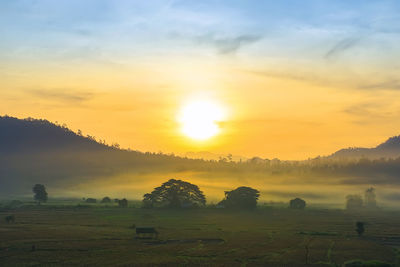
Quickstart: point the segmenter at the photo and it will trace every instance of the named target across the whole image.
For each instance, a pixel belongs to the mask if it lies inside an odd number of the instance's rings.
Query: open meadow
[[[26,204],[11,208],[2,208],[0,212],[0,266],[36,266],[69,265],[122,266],[126,265],[145,266],[161,264],[165,266],[304,266],[342,266],[344,262],[355,259],[384,261],[395,266],[399,264],[400,233],[400,212],[380,210],[373,212],[352,213],[337,209],[308,208],[304,210],[293,210],[283,207],[263,206],[251,211],[241,211],[213,208],[186,209],[182,210],[162,209],[146,209],[134,207],[122,208],[112,205],[50,202],[43,205]],[[158,239],[136,239],[135,227],[154,226],[159,233]],[[365,221],[365,234],[359,238],[354,228],[357,221]],[[15,222],[7,223],[3,218],[14,214]]]

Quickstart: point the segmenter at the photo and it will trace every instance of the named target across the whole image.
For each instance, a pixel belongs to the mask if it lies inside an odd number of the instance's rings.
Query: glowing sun
[[[182,127],[181,130],[186,136],[196,140],[205,140],[210,138],[216,135],[220,132],[218,122],[222,121],[224,117],[224,113],[222,107],[213,102],[209,101],[194,101],[188,103],[182,107],[181,112],[179,117],[179,121]]]

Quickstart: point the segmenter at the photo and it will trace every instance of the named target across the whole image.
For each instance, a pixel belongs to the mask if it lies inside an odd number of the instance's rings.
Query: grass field
[[[53,265],[90,265],[103,266],[133,265],[141,266],[162,264],[168,266],[300,266],[309,264],[315,266],[340,266],[345,262],[353,259],[378,260],[398,265],[398,247],[400,247],[400,212],[388,211],[365,212],[356,214],[340,210],[317,209],[293,210],[282,208],[263,207],[253,211],[234,211],[211,208],[188,210],[152,210],[136,208],[120,208],[113,206],[91,205],[77,205],[66,201],[66,204],[26,205],[12,209],[2,209],[0,213],[0,266]],[[136,240],[133,226],[155,226],[160,233],[159,240]],[[363,237],[358,237],[355,231],[355,221],[366,221],[366,231]],[[15,223],[6,223],[4,218],[11,214],[15,216]]]

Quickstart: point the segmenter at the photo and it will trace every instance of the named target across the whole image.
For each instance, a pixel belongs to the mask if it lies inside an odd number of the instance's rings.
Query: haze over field
[[[144,193],[150,192],[153,188],[170,178],[184,179],[198,184],[205,193],[209,202],[216,202],[222,199],[225,191],[244,185],[260,189],[262,201],[285,201],[294,197],[303,197],[311,204],[334,204],[339,207],[343,207],[346,194],[362,194],[366,188],[373,186],[377,189],[379,204],[398,208],[400,183],[398,175],[400,171],[400,137],[393,137],[375,148],[355,148],[343,149],[330,155],[302,161],[287,161],[276,159],[264,159],[255,157],[247,160],[236,161],[228,155],[221,156],[219,160],[207,160],[185,158],[159,153],[147,153],[119,149],[117,145],[108,145],[103,141],[98,142],[91,136],[86,137],[75,133],[64,127],[53,124],[47,121],[28,119],[22,120],[10,117],[0,117],[0,165],[1,169],[0,192],[3,196],[12,197],[30,195],[32,183],[45,183],[54,196],[65,197],[100,197],[106,195],[117,197],[122,195],[132,199],[141,199]]]

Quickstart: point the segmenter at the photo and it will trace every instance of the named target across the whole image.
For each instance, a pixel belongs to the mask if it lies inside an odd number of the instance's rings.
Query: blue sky
[[[398,49],[400,3],[396,1],[239,1],[80,1],[73,0],[63,1],[34,1],[2,0],[0,4],[0,16],[1,56],[8,58],[33,57],[36,52],[42,61],[43,54],[49,53],[79,55],[100,50],[106,53],[130,53],[144,55],[159,52],[167,53],[171,50],[191,50],[209,48],[217,52],[236,52],[242,46],[258,43],[249,54],[265,55],[274,54],[284,54],[288,56],[304,57],[312,56],[317,50],[320,54],[337,46],[337,51],[344,50],[361,43],[359,39],[372,38],[371,42],[385,49]],[[230,44],[238,41],[240,37],[249,38],[248,42],[244,41],[238,45]],[[381,36],[382,44],[373,40],[373,36]],[[225,46],[234,46],[228,49],[218,48]],[[344,41],[348,40],[348,44],[340,45]]]

